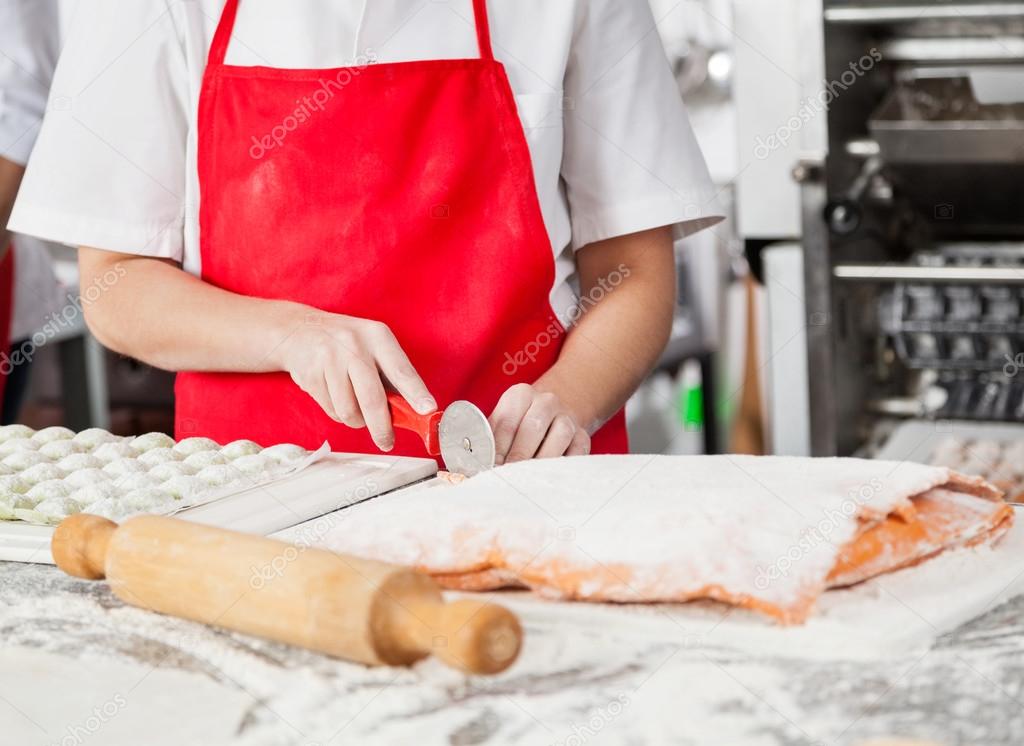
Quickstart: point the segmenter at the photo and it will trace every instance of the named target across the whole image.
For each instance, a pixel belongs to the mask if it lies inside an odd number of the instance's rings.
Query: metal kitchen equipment
[[[905,418],[1024,422],[1024,326],[1020,320],[1024,302],[1024,3],[1003,1],[865,0],[811,0],[801,10],[807,42],[800,79],[807,100],[827,103],[801,132],[803,158],[793,172],[801,185],[812,443],[816,455],[850,454],[861,449],[877,431]]]

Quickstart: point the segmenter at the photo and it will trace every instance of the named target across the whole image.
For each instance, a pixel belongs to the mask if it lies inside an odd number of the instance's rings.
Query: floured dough
[[[0,476],[0,497],[19,494],[23,494],[33,486],[20,477],[15,475]]]
[[[140,451],[134,448],[132,444],[126,441],[114,441],[104,443],[94,448],[91,452],[94,457],[105,463],[108,463],[123,458],[134,458],[139,456]]]
[[[26,494],[29,497],[38,501],[47,500],[53,498],[61,498],[66,497],[70,494],[71,490],[67,484],[61,479],[54,479],[38,483],[29,489]]]
[[[309,451],[299,446],[292,444],[278,444],[262,450],[262,454],[276,463],[284,465],[290,465],[295,464],[309,456]]]
[[[4,456],[22,451],[38,451],[40,448],[40,444],[28,438],[12,438],[0,444],[0,455]]]
[[[148,471],[145,465],[135,458],[120,458],[108,463],[102,470],[113,477],[122,476],[127,474],[144,472]]]
[[[75,453],[80,453],[84,451],[84,447],[70,440],[55,440],[43,443],[39,448],[39,452],[51,460],[57,461]]]
[[[0,494],[0,515],[5,520],[10,520],[16,517],[15,511],[20,510],[32,509],[37,504],[36,501],[22,494]]]
[[[260,453],[240,457],[232,461],[232,466],[244,474],[251,476],[259,475],[269,470],[275,463],[264,455]]]
[[[64,440],[71,440],[75,435],[73,431],[65,427],[57,426],[52,426],[40,430],[31,435],[32,439],[41,444]]]
[[[112,483],[108,481],[86,485],[76,489],[68,496],[82,507],[90,505],[104,499],[111,498],[115,498],[120,494],[120,490]]]
[[[167,509],[173,506],[174,496],[163,490],[155,488],[146,488],[129,491],[120,498],[120,503],[130,510],[137,511],[154,511]]]
[[[14,438],[31,438],[34,434],[33,429],[21,424],[10,424],[12,425],[0,426],[0,444]]]
[[[143,452],[138,458],[139,461],[148,466],[154,466],[161,463],[182,461],[184,456],[170,448],[163,447],[159,447]]]
[[[44,455],[37,451],[27,450],[23,450],[9,454],[3,458],[2,463],[11,468],[21,471],[37,464],[49,462],[50,460]]]
[[[60,468],[51,463],[41,463],[20,472],[20,478],[31,485],[50,480],[59,480],[64,478],[65,474]]]
[[[125,440],[122,438],[114,435],[100,428],[90,428],[77,433],[73,438],[74,441],[83,445],[89,448],[93,448],[104,443]]]
[[[52,497],[41,502],[33,509],[38,513],[49,519],[60,519],[80,512],[82,507],[78,502],[68,497]]]
[[[69,473],[64,479],[65,483],[73,487],[78,488],[111,481],[111,476],[104,471],[94,468],[85,468]]]
[[[70,455],[59,460],[56,465],[61,469],[67,473],[88,469],[99,469],[103,467],[105,463],[90,453],[79,453]]]
[[[201,451],[205,451],[220,450],[220,445],[211,439],[202,437],[193,437],[184,439],[178,442],[172,449],[181,454],[185,457]]]
[[[36,501],[22,493],[6,492],[0,495],[0,504],[8,507],[29,508],[36,504]]]
[[[463,483],[468,477],[462,474],[445,471],[438,471],[437,478],[452,485],[457,485]]]
[[[879,461],[744,457],[596,456],[519,463],[482,473],[457,486],[385,496],[348,510],[344,524],[329,532],[322,543],[335,550],[417,567],[434,575],[443,585],[471,590],[523,585],[557,597],[624,602],[675,601],[708,598],[751,608],[788,623],[804,621],[822,592],[923,560],[948,548],[999,538],[1013,522],[1012,510],[985,481],[963,477],[943,468]]]
[[[248,456],[260,453],[263,449],[260,445],[250,440],[235,440],[221,448],[221,452],[227,459],[235,459],[244,456]]]
[[[190,476],[195,474],[198,470],[184,462],[166,462],[155,466],[148,471],[149,475],[162,482],[177,476]]]
[[[198,471],[214,465],[222,465],[228,463],[228,459],[218,451],[201,451],[188,456],[183,463],[188,466]]]
[[[229,484],[243,476],[238,470],[231,465],[227,464],[215,464],[202,469],[195,477],[209,486],[223,486]]]
[[[119,520],[141,512],[166,513],[203,502],[205,498],[280,475],[292,468],[292,458],[308,453],[297,446],[278,446],[277,461],[261,454],[261,445],[249,440],[237,440],[223,447],[209,438],[195,437],[177,443],[165,433],[152,432],[133,438],[123,438],[96,427],[77,434],[64,427],[49,427],[37,432],[20,425],[0,427],[0,520],[20,520],[52,525],[82,509]]]
[[[157,487],[161,481],[155,478],[148,473],[144,472],[134,472],[122,475],[113,479],[113,486],[122,492]]]
[[[129,508],[118,498],[105,498],[87,506],[82,512],[100,516],[115,521],[119,521],[131,514],[133,511]]]
[[[160,488],[174,496],[176,499],[189,500],[199,495],[210,487],[196,476],[179,475],[160,483]]]
[[[139,436],[131,440],[132,447],[141,452],[149,451],[158,448],[172,448],[176,445],[174,439],[164,433],[156,432],[152,432]]]

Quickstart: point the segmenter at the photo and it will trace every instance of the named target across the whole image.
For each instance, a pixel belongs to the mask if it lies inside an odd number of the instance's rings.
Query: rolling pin
[[[522,643],[522,629],[515,615],[498,605],[469,600],[446,603],[432,578],[406,568],[158,516],[134,516],[120,525],[99,516],[80,514],[65,519],[55,530],[50,549],[59,568],[73,576],[92,580],[107,579],[114,594],[131,605],[298,646],[369,665],[407,665],[432,654],[454,668],[470,673],[491,674],[505,670],[516,659]]]

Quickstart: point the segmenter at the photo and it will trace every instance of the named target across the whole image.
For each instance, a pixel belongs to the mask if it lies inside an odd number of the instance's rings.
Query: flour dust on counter
[[[179,687],[141,685],[125,701],[137,713],[185,712],[195,692],[225,703],[224,720],[236,714],[237,703],[198,684],[203,679],[241,695],[246,707],[235,737],[207,741],[228,746],[290,746],[334,743],[469,744],[512,746],[580,743],[620,746],[670,743],[682,746],[793,746],[818,742],[854,746],[873,737],[900,733],[935,742],[1017,746],[1024,726],[1024,709],[1006,706],[1024,664],[1024,597],[942,639],[925,654],[913,649],[871,662],[777,659],[770,650],[739,654],[680,637],[679,627],[647,628],[644,634],[630,633],[625,624],[579,624],[570,619],[556,626],[523,614],[527,643],[516,666],[494,678],[465,677],[432,659],[408,669],[367,668],[310,652],[120,605],[107,588],[71,579],[44,565],[0,565],[0,623],[7,649],[26,649],[60,658],[77,671],[96,671],[87,688],[100,704],[124,689],[117,669],[130,665],[143,674],[166,671],[192,675],[198,682],[194,693]],[[33,670],[12,666],[16,681],[0,693],[16,706],[26,701],[24,693],[39,691],[39,684],[25,685]],[[51,710],[52,721],[73,725],[78,710]],[[106,741],[99,737],[85,743],[134,746],[142,741]]]
[[[19,712],[3,719],[3,743],[21,746],[48,746],[68,744],[102,744],[106,746],[180,746],[184,744],[225,744],[235,736],[252,701],[247,694],[197,673],[104,658],[92,658],[76,661],[37,649],[7,648],[0,650],[0,692]]]

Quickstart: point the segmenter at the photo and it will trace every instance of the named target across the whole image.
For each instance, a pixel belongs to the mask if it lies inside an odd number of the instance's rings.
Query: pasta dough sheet
[[[995,541],[1011,527],[1014,513],[991,484],[947,470],[908,462],[772,457],[595,456],[513,464],[480,474],[458,485],[386,496],[354,508],[322,541],[330,549],[418,567],[449,588],[474,591],[523,586],[556,598],[618,602],[671,602],[710,599],[758,611],[784,624],[805,622],[823,592],[918,563],[952,548]]]

